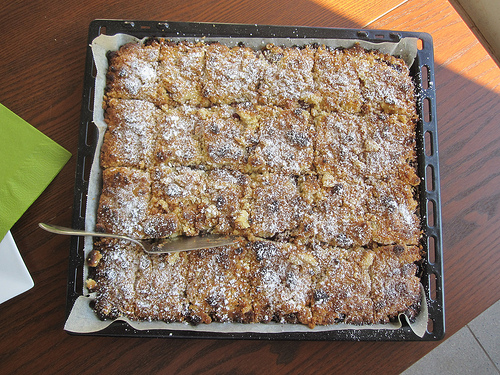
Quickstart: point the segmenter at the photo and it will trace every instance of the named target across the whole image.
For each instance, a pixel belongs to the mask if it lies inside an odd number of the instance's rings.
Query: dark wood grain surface
[[[7,1],[0,14],[0,31],[3,38],[0,50],[0,102],[73,153],[73,157],[44,192],[13,227],[12,232],[24,260],[35,282],[33,289],[0,305],[0,373],[10,374],[53,373],[215,373],[259,374],[264,373],[374,373],[397,374],[437,346],[440,342],[323,342],[154,339],[70,336],[64,330],[69,238],[49,234],[37,228],[38,221],[65,225],[71,224],[75,170],[88,24],[95,18],[148,20],[227,22],[238,23],[360,28],[364,27],[428,32],[433,36],[435,45],[437,103],[441,167],[447,336],[453,334],[500,298],[500,141],[500,71],[451,6],[444,0],[377,1],[373,0],[347,1],[340,5],[328,0],[227,1],[103,1],[47,0],[24,2]]]

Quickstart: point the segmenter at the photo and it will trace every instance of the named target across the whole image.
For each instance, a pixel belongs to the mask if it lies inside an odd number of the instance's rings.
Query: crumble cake
[[[403,312],[413,319],[420,310],[419,266],[421,259],[421,231],[416,197],[420,181],[416,171],[415,129],[417,118],[413,85],[407,65],[400,58],[361,48],[335,49],[322,46],[284,47],[269,44],[257,51],[241,44],[233,48],[217,43],[191,43],[152,39],[142,43],[131,43],[110,54],[104,101],[106,128],[101,154],[103,185],[97,216],[97,230],[143,238],[157,238],[182,235],[192,236],[210,232],[239,236],[235,245],[182,253],[155,255],[144,254],[135,244],[106,239],[97,241],[87,264],[91,267],[88,289],[96,293],[95,309],[99,317],[198,323],[223,322],[260,323],[273,322],[305,324],[311,327],[342,322],[358,325],[389,322]]]

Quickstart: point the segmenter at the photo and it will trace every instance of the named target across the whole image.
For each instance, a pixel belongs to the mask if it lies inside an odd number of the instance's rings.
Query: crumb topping
[[[403,311],[412,318],[420,309],[418,263],[421,259],[421,232],[416,195],[420,181],[416,172],[415,128],[417,119],[413,83],[407,66],[399,58],[360,48],[333,49],[322,46],[284,47],[269,44],[260,50],[239,46],[154,40],[146,45],[129,44],[110,54],[104,102],[107,128],[101,152],[103,183],[97,218],[97,230],[143,238],[218,233],[241,236],[237,245],[170,255],[147,255],[133,244],[109,239],[98,241],[88,263],[95,271],[86,286],[97,294],[96,310],[100,316],[199,323],[222,322],[262,322],[299,323],[313,326],[343,322],[354,324],[386,323]]]

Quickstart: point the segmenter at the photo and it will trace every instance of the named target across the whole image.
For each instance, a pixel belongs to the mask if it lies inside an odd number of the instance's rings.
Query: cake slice
[[[266,68],[265,60],[261,54],[248,47],[240,46],[230,48],[230,47],[217,43],[211,43],[206,48],[206,60],[203,78],[203,95],[210,100],[211,104],[217,105],[249,102],[255,104],[257,101],[257,90],[261,81],[261,77]]]
[[[156,104],[161,104],[165,94],[164,90],[160,83],[158,71],[159,66],[160,46],[158,41],[152,39],[144,44],[138,42],[125,44],[117,51],[108,53],[109,66],[108,71],[106,76],[107,82],[105,89],[105,99],[117,98],[124,99],[135,99],[146,100]]]
[[[189,252],[188,280],[186,295],[189,302],[188,320],[193,323],[228,322],[235,322],[250,323],[254,321],[254,316],[252,302],[252,290],[250,282],[250,266],[243,240],[237,245]]]
[[[313,299],[311,307],[314,323],[320,325],[333,324],[341,322],[358,325],[373,322],[373,303],[371,296],[372,285],[370,274],[370,268],[373,262],[374,255],[372,251],[362,248],[343,249],[335,247],[325,247],[320,245],[314,247],[313,254],[317,260],[320,271],[315,277],[315,281],[313,293]]]
[[[317,49],[314,59],[313,77],[320,99],[319,108],[324,111],[355,113],[361,113],[364,101],[361,89],[361,83],[358,75],[354,67],[352,55],[343,49],[333,49],[322,46]]]
[[[95,308],[101,319],[115,319],[119,317],[126,316],[136,320],[136,307],[137,297],[135,289],[136,279],[136,273],[139,266],[139,261],[140,257],[143,252],[138,246],[130,244],[130,242],[111,239],[97,242],[94,246],[96,251],[98,251],[102,257],[99,262],[93,270],[93,276],[97,283],[94,291],[96,291]]]
[[[299,193],[297,183],[294,177],[286,174],[270,173],[252,175],[252,196],[250,202],[250,229],[252,234],[259,237],[269,238],[277,234],[286,234],[296,228],[304,215],[305,205]]]
[[[255,321],[265,323],[273,321],[281,323],[300,323],[308,325],[312,324],[312,315],[310,307],[313,281],[312,277],[317,263],[315,257],[304,247],[299,247],[286,243],[263,241],[255,241],[249,244],[249,249],[251,256],[251,281]]]
[[[367,204],[368,216],[368,220],[372,229],[373,237],[373,241],[379,244],[399,244],[418,245],[421,237],[420,220],[417,214],[418,203],[414,197],[415,192],[413,186],[397,181],[390,181],[386,182],[379,182],[373,186]]]
[[[300,239],[308,241],[315,239],[336,246],[346,248],[369,245],[373,240],[373,235],[368,218],[367,202],[370,195],[370,187],[361,181],[347,181],[339,179],[334,179],[330,176],[322,176],[304,176],[299,183],[301,195],[306,203],[307,209],[298,229],[292,233]]]
[[[161,320],[167,322],[183,322],[188,311],[188,301],[186,293],[188,274],[187,270],[188,256],[185,252],[177,253],[152,255],[142,252],[139,256],[134,286],[136,298],[135,305],[134,318],[142,320]]]
[[[114,167],[132,167],[144,169],[153,165],[153,157],[158,131],[158,119],[160,115],[160,111],[150,102],[140,100],[118,99],[110,99],[105,114],[105,120],[108,126],[107,130],[104,136],[103,144],[101,150],[101,165],[103,168]]]
[[[203,92],[202,81],[205,63],[205,45],[202,43],[197,43],[183,42],[177,43],[166,41],[161,41],[160,47],[158,73],[160,86],[164,89],[166,96],[162,102],[171,106],[180,105],[188,105],[195,106],[207,104],[207,100],[202,94]]]
[[[299,109],[292,110],[275,107],[259,107],[259,122],[258,129],[255,136],[255,143],[249,150],[248,163],[253,172],[283,172],[297,175],[303,173],[311,172],[314,155],[314,146],[313,141],[315,137],[315,128],[309,112]]]
[[[374,255],[373,263],[370,269],[371,281],[371,289],[370,296],[373,301],[373,321],[376,322],[386,323],[396,318],[398,314],[402,313],[406,314],[412,320],[420,310],[420,282],[417,263],[421,260],[420,248],[418,246],[396,245],[390,245],[388,246],[382,246],[374,249]]]
[[[123,167],[112,167],[103,170],[102,174],[103,182],[102,192],[100,197],[97,214],[96,229],[97,231],[130,236],[136,238],[143,238],[145,234],[144,229],[144,222],[148,215],[149,202],[151,197],[151,179],[149,173],[141,170]]]
[[[409,73],[409,68],[402,59],[374,50],[368,51],[358,46],[356,46],[345,51],[351,56],[354,67],[361,83],[361,91],[364,101],[364,112],[378,112],[402,114],[412,119],[416,118],[414,87],[411,77]]]
[[[158,137],[155,144],[154,157],[154,164],[159,165],[163,164],[167,165],[190,166],[196,167],[205,162],[205,156],[201,149],[201,145],[196,136],[196,129],[200,120],[196,109],[188,106],[181,106],[162,110],[158,117]]]
[[[200,109],[198,113],[200,120],[196,132],[198,138],[205,158],[204,165],[213,168],[225,168],[242,171],[246,170],[248,155],[247,149],[251,144],[253,135],[255,131],[255,125],[247,123],[240,115],[236,107],[224,105]]]
[[[313,76],[314,56],[315,50],[306,45],[304,48],[292,47],[285,48],[271,44],[269,44],[264,48],[263,53],[268,63],[264,72],[260,86],[258,89],[259,95],[259,102],[266,105],[274,105],[288,108],[307,107],[318,101]]]

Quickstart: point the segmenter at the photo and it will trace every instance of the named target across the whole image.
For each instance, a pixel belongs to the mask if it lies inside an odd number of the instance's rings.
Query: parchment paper
[[[202,332],[245,333],[316,332],[338,330],[394,330],[401,328],[403,318],[407,321],[415,334],[422,338],[427,329],[428,315],[426,299],[423,287],[421,285],[421,310],[415,321],[411,324],[404,314],[400,314],[397,322],[386,324],[378,324],[358,326],[341,323],[327,326],[318,326],[312,329],[302,324],[289,324],[269,323],[265,324],[215,323],[194,326],[186,323],[167,323],[160,321],[131,321],[125,318],[116,319],[124,321],[137,330],[161,329],[172,330],[190,330]],[[85,223],[87,230],[94,230],[96,222],[96,216],[101,187],[101,176],[102,172],[99,165],[99,157],[104,135],[106,128],[102,103],[106,81],[106,74],[108,66],[107,51],[117,51],[123,44],[141,41],[133,36],[122,34],[118,34],[113,36],[101,35],[94,39],[91,45],[96,69],[93,121],[98,130],[99,137],[90,174]],[[216,41],[231,47],[243,42],[248,47],[259,49],[269,43],[284,46],[304,45],[315,43],[332,47],[350,48],[356,43],[367,49],[375,49],[385,53],[401,57],[410,68],[417,54],[417,38],[404,38],[398,43],[387,42],[379,43],[372,43],[360,40],[342,39],[265,38],[227,38],[171,37],[171,41]],[[89,305],[95,296],[87,291],[83,291],[84,295],[77,299],[66,322],[64,329],[69,332],[80,333],[88,333],[97,332],[109,326],[113,320],[101,321]],[[86,237],[84,245],[85,259],[93,246],[92,237]],[[84,273],[84,281],[87,277],[88,270],[85,266]]]

